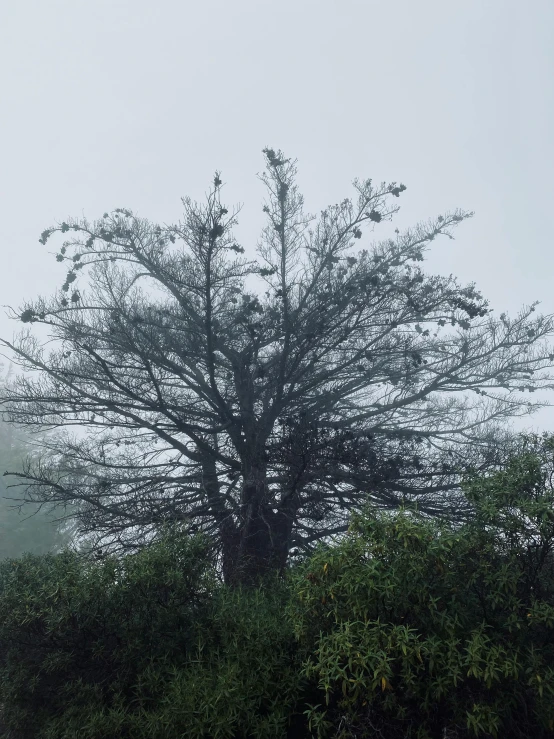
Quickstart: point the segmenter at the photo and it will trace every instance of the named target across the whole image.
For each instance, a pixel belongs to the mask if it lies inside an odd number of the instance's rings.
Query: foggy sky
[[[0,305],[20,306],[25,298],[51,294],[63,283],[67,268],[54,260],[54,245],[37,243],[42,230],[68,217],[96,218],[119,206],[161,223],[179,220],[182,195],[202,200],[216,169],[222,170],[226,205],[243,204],[237,236],[251,259],[263,221],[263,188],[255,175],[263,169],[262,147],[271,146],[298,160],[299,180],[310,213],[354,194],[350,181],[357,177],[406,183],[395,225],[402,228],[457,207],[475,211],[475,217],[458,228],[455,241],[437,240],[422,266],[425,271],[456,275],[462,283],[475,282],[496,312],[514,316],[522,305],[541,300],[536,313],[554,313],[552,232],[554,151],[554,2],[550,0],[448,0],[380,0],[216,0],[91,0],[7,1],[0,4]],[[523,425],[554,431],[554,407],[528,418]],[[0,308],[0,336],[9,340],[22,325],[9,321]],[[370,246],[368,233],[359,245]],[[375,238],[389,236],[376,228]]]

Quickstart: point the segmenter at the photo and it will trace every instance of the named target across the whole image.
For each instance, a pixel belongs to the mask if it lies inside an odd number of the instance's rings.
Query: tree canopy
[[[65,430],[45,442],[46,458],[30,461],[19,475],[26,499],[54,503],[79,502],[78,531],[95,536],[96,545],[122,551],[142,546],[164,521],[178,521],[209,535],[220,551],[227,581],[248,582],[267,570],[283,568],[292,549],[307,550],[322,537],[348,530],[348,515],[368,500],[385,509],[416,499],[422,512],[462,515],[458,491],[461,470],[495,468],[516,442],[506,422],[545,405],[522,394],[552,387],[553,350],[548,343],[554,317],[534,315],[536,304],[522,308],[516,318],[496,317],[474,285],[460,286],[455,278],[425,274],[419,266],[430,243],[442,236],[452,239],[454,228],[474,214],[460,210],[447,212],[402,232],[389,227],[405,185],[354,180],[355,197],[308,216],[296,182],[296,162],[265,148],[266,226],[257,247],[260,261],[247,260],[233,233],[239,211],[222,204],[222,176],[217,172],[204,204],[184,197],[181,221],[161,226],[120,207],[97,221],[69,220],[43,231],[40,242],[65,234],[55,259],[70,266],[63,285],[51,298],[39,297],[12,314],[27,326],[15,341],[2,341],[24,371],[0,397],[7,418],[31,428]],[[264,295],[247,290],[244,281],[253,275],[267,285]],[[55,346],[49,349],[32,328],[44,324]],[[359,247],[364,237],[379,229],[384,235],[367,249]]]

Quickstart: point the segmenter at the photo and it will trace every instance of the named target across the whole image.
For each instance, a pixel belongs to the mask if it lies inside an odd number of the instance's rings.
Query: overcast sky
[[[396,0],[392,2],[368,0],[155,0],[4,0],[0,5],[0,225],[1,305],[20,306],[25,298],[51,294],[64,280],[66,269],[54,260],[53,247],[38,244],[40,231],[69,216],[93,219],[116,207],[129,207],[137,214],[162,223],[178,220],[184,194],[202,200],[216,169],[222,170],[227,205],[243,203],[238,235],[251,258],[262,223],[263,187],[255,176],[263,167],[261,149],[269,145],[298,160],[299,176],[308,211],[315,212],[354,193],[350,183],[356,177],[406,183],[396,224],[401,228],[456,207],[475,211],[475,218],[459,227],[455,241],[438,240],[423,266],[426,271],[455,275],[464,283],[474,281],[496,311],[515,315],[522,305],[541,300],[538,312],[554,313],[552,232],[554,153],[554,0]],[[523,425],[554,431],[553,407],[534,416]],[[10,339],[17,326],[0,310],[0,337]]]

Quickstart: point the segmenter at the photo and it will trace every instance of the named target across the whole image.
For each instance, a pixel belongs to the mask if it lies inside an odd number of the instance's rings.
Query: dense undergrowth
[[[3,561],[0,566],[0,701],[5,739],[178,739],[253,739],[317,737],[396,738],[490,737],[547,739],[554,736],[554,499],[537,456],[525,453],[492,478],[468,480],[464,491],[476,507],[472,521],[460,527],[424,519],[412,511],[376,515],[370,511],[353,518],[348,535],[258,588],[231,589],[218,583],[207,542],[169,530],[161,542],[121,560],[85,561],[72,552]]]

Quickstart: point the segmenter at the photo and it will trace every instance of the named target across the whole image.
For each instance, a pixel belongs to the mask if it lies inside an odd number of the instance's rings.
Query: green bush
[[[174,671],[170,680],[160,682],[162,689],[157,693],[155,707],[138,716],[133,737],[223,737],[286,738],[291,718],[300,699],[302,687],[301,662],[292,627],[283,617],[287,594],[283,585],[276,580],[263,589],[233,590],[223,587],[216,593],[210,618],[201,637],[201,644],[194,662],[183,669]],[[154,671],[145,678],[147,689],[161,677]],[[156,732],[156,727],[171,725],[171,732]]]
[[[465,481],[465,493],[475,506],[475,518],[462,528],[427,520],[406,510],[394,515],[354,517],[348,537],[339,545],[323,547],[293,574],[294,594],[288,610],[301,644],[313,650],[302,670],[305,678],[317,681],[322,699],[308,710],[311,728],[318,737],[438,737],[554,737],[554,723],[554,514],[552,490],[547,490],[539,458],[526,453],[509,464],[505,471],[483,481],[475,476]]]
[[[548,470],[536,448],[512,460],[503,472],[485,479],[469,476],[463,487],[475,510],[471,523],[457,527],[409,512],[355,516],[347,536],[337,544],[321,546],[311,558],[290,568],[286,577],[269,579],[259,588],[231,589],[218,583],[208,542],[201,537],[190,539],[173,530],[139,554],[93,563],[69,551],[0,562],[0,701],[5,739],[237,739],[374,738],[504,737],[511,739],[554,738],[554,496],[548,485]],[[552,452],[545,442],[540,454]]]
[[[180,665],[195,648],[197,627],[207,609],[216,582],[210,570],[207,546],[199,539],[187,542],[169,533],[159,545],[122,560],[108,559],[101,563],[86,563],[73,552],[40,556],[27,555],[17,560],[7,560],[0,564],[0,638],[1,660],[0,702],[3,706],[3,720],[11,730],[32,736],[57,737],[78,735],[61,729],[64,720],[71,726],[71,717],[88,715],[91,727],[80,725],[79,736],[105,736],[99,717],[133,698],[133,687],[138,675],[152,663]]]
[[[0,564],[0,698],[5,726],[14,738],[79,739],[214,737],[285,737],[303,678],[292,626],[283,617],[285,586],[277,580],[262,590],[231,590],[218,584],[206,544],[200,539],[187,540],[173,533],[137,555],[91,563],[70,552],[39,557],[30,555]]]

